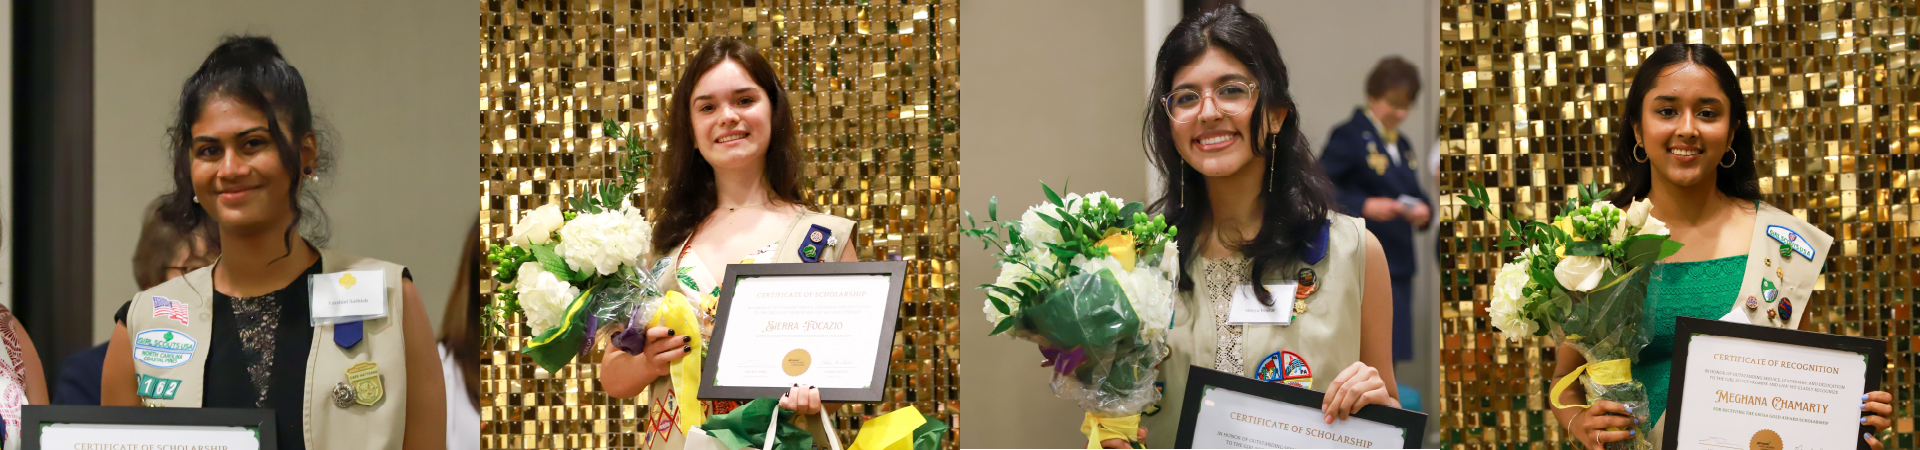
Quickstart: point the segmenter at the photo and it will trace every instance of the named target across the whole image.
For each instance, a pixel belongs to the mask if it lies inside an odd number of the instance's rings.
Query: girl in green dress
[[[1667,224],[1673,240],[1686,245],[1655,270],[1645,301],[1644,329],[1653,334],[1632,370],[1634,378],[1645,384],[1649,399],[1648,421],[1664,425],[1675,317],[1718,318],[1786,328],[1802,328],[1808,295],[1815,287],[1831,238],[1816,227],[1762,202],[1754,165],[1753,132],[1747,120],[1748,110],[1736,76],[1716,48],[1698,44],[1671,44],[1659,48],[1642,63],[1627,96],[1613,160],[1626,185],[1609,200],[1620,206],[1642,198],[1652,202],[1652,214]],[[1577,384],[1563,393],[1560,402],[1576,406],[1554,410],[1557,422],[1588,448],[1599,449],[1605,443],[1626,440],[1636,433],[1633,412],[1621,403],[1603,400],[1584,408],[1585,389]],[[1863,423],[1881,431],[1889,427],[1893,398],[1888,392],[1876,391],[1862,396]],[[1787,228],[1802,236],[1817,250],[1811,254],[1791,256],[1777,253],[1778,243],[1766,235],[1768,226]],[[1556,380],[1587,362],[1573,347],[1562,345],[1557,353]],[[1874,449],[1882,449],[1882,442],[1868,433],[1861,438]],[[1665,427],[1657,426],[1648,438],[1658,446]],[[1762,295],[1763,283],[1773,295]]]

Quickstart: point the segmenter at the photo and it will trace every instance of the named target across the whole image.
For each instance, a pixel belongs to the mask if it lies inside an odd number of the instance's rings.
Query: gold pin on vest
[[[361,362],[350,367],[346,372],[353,396],[353,401],[358,404],[366,406],[371,406],[379,402],[385,396],[380,375],[377,368],[377,364],[372,362]]]

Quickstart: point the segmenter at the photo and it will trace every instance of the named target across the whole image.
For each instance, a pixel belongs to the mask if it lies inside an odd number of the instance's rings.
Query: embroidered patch
[[[1290,351],[1281,351],[1280,356],[1282,372],[1282,383],[1304,388],[1311,388],[1312,382],[1312,372],[1307,362],[1300,356]]]
[[[189,308],[187,304],[169,299],[159,296],[152,297],[153,305],[153,312],[151,317],[160,317],[169,318],[177,321],[184,325],[188,325],[188,318],[190,314]]]
[[[364,406],[371,406],[380,401],[385,396],[381,377],[376,363],[370,362],[361,362],[350,367],[346,372],[346,376],[355,393],[355,402]]]
[[[167,400],[174,398],[182,381],[149,376],[145,374],[138,374],[137,395],[147,398]]]
[[[1769,225],[1766,231],[1766,234],[1782,244],[1786,248],[1790,248],[1792,252],[1797,253],[1810,260],[1814,257],[1815,252],[1810,243],[1805,240],[1799,233],[1785,227],[1778,225]]]
[[[152,329],[137,334],[133,340],[134,358],[155,368],[171,368],[180,366],[190,361],[197,346],[197,342],[184,333],[169,329]]]
[[[1263,358],[1260,364],[1255,368],[1254,379],[1265,382],[1276,382],[1281,380],[1280,352],[1275,352]]]

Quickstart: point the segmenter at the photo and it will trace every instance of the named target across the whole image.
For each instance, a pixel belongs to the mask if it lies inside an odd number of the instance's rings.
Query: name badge
[[[387,297],[384,290],[386,286],[383,271],[370,270],[366,271],[351,271],[312,275],[309,280],[312,316],[311,325],[316,326],[345,323],[387,317]]]
[[[1227,323],[1231,325],[1290,325],[1294,315],[1293,305],[1298,284],[1293,282],[1263,286],[1269,291],[1274,304],[1269,306],[1260,303],[1250,285],[1237,286],[1232,299]]]

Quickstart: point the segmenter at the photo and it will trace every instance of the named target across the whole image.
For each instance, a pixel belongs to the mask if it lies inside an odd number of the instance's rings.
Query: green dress
[[[1644,307],[1644,330],[1651,332],[1649,345],[1640,352],[1639,362],[1633,366],[1632,375],[1646,386],[1650,407],[1650,420],[1657,423],[1666,408],[1672,353],[1672,341],[1676,317],[1683,316],[1716,320],[1728,312],[1742,285],[1741,278],[1745,271],[1748,255],[1739,255],[1696,262],[1670,263],[1658,266],[1649,285]]]

